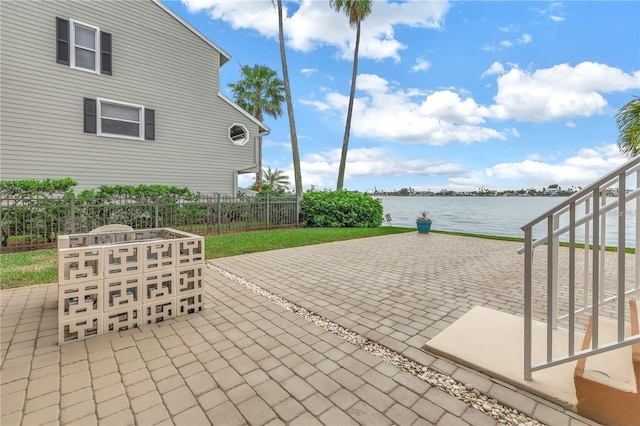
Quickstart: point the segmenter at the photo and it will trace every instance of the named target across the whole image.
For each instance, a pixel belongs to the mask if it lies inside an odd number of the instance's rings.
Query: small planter
[[[417,229],[419,233],[429,233],[431,229],[432,221],[416,221]]]
[[[421,233],[429,233],[431,228],[432,222],[432,220],[427,211],[426,210],[421,212],[419,216],[416,219],[416,223],[418,232]]]

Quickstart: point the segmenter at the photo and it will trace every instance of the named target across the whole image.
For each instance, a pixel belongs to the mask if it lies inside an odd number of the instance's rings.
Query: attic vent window
[[[240,124],[234,124],[229,127],[228,132],[228,136],[230,140],[233,144],[241,146],[246,144],[249,138],[249,133],[247,129],[244,125]]]

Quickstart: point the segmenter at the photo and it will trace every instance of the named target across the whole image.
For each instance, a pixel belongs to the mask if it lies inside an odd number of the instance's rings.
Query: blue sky
[[[541,188],[556,183],[562,187],[583,186],[625,161],[615,145],[618,134],[614,116],[618,108],[640,93],[640,1],[567,1],[563,2],[487,1],[422,1],[400,2],[374,1],[372,14],[363,22],[355,106],[344,187],[351,190],[392,190],[410,186],[418,190],[456,190]],[[335,189],[349,93],[355,35],[345,16],[331,10],[327,0],[286,2],[285,33],[289,70],[299,142],[304,188]],[[221,70],[220,92],[232,97],[227,85],[238,80],[240,65],[264,64],[282,74],[279,54],[277,14],[270,0],[173,0],[164,3],[233,57]],[[293,179],[288,123],[285,114],[279,119],[265,118],[272,132],[264,139],[263,166],[284,170]],[[239,183],[248,187],[253,180],[247,174]]]

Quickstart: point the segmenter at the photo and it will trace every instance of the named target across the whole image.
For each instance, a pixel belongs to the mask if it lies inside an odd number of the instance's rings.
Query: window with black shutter
[[[140,105],[119,101],[102,98],[90,99],[92,98],[84,98],[84,132],[96,134],[100,136],[140,140],[155,140],[155,110]]]
[[[145,108],[145,140],[155,140],[155,110],[151,109]]]
[[[57,63],[69,65],[69,21],[65,19],[60,18],[56,18],[56,47]]]
[[[111,34],[102,32],[100,34],[100,51],[101,49],[100,63],[101,73],[111,75],[112,73],[111,50]]]
[[[112,49],[111,34],[100,31],[98,27],[70,19],[58,18],[56,20],[56,59],[58,63],[68,65],[72,68],[93,73],[112,74]]]
[[[84,133],[91,133],[95,134],[97,131],[97,110],[96,106],[97,104],[96,99],[84,98]]]

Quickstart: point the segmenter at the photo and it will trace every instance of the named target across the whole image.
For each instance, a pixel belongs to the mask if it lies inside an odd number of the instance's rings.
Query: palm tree
[[[277,0],[277,5],[279,24],[279,37],[280,53],[282,68],[289,124],[293,162],[296,197],[301,198],[303,193],[302,186],[301,170],[299,153],[297,135],[294,116],[287,64],[285,46],[283,26],[282,5],[282,0]]]
[[[275,71],[266,66],[257,64],[252,67],[245,65],[241,67],[241,71],[242,79],[236,83],[229,84],[235,98],[235,102],[241,107],[255,117],[259,121],[263,122],[263,114],[276,118],[282,115],[282,108],[284,84],[277,76]],[[256,177],[256,189],[259,193],[262,189],[262,137],[258,135],[258,153]]]
[[[269,188],[274,191],[286,190],[290,184],[289,180],[289,176],[285,175],[283,171],[278,169],[272,169],[268,166],[267,169],[263,171],[264,173],[265,188]]]
[[[361,27],[361,23],[372,11],[373,0],[330,0],[330,5],[335,11],[344,13],[348,16],[350,25],[356,28],[356,39],[354,53],[353,68],[350,93],[342,151],[336,190],[343,190],[344,178],[349,139],[350,130],[355,93],[358,61],[358,57]]]
[[[635,156],[640,154],[640,97],[637,96],[619,109],[616,115],[616,123],[620,133],[618,139],[618,147],[622,153],[631,156]]]

